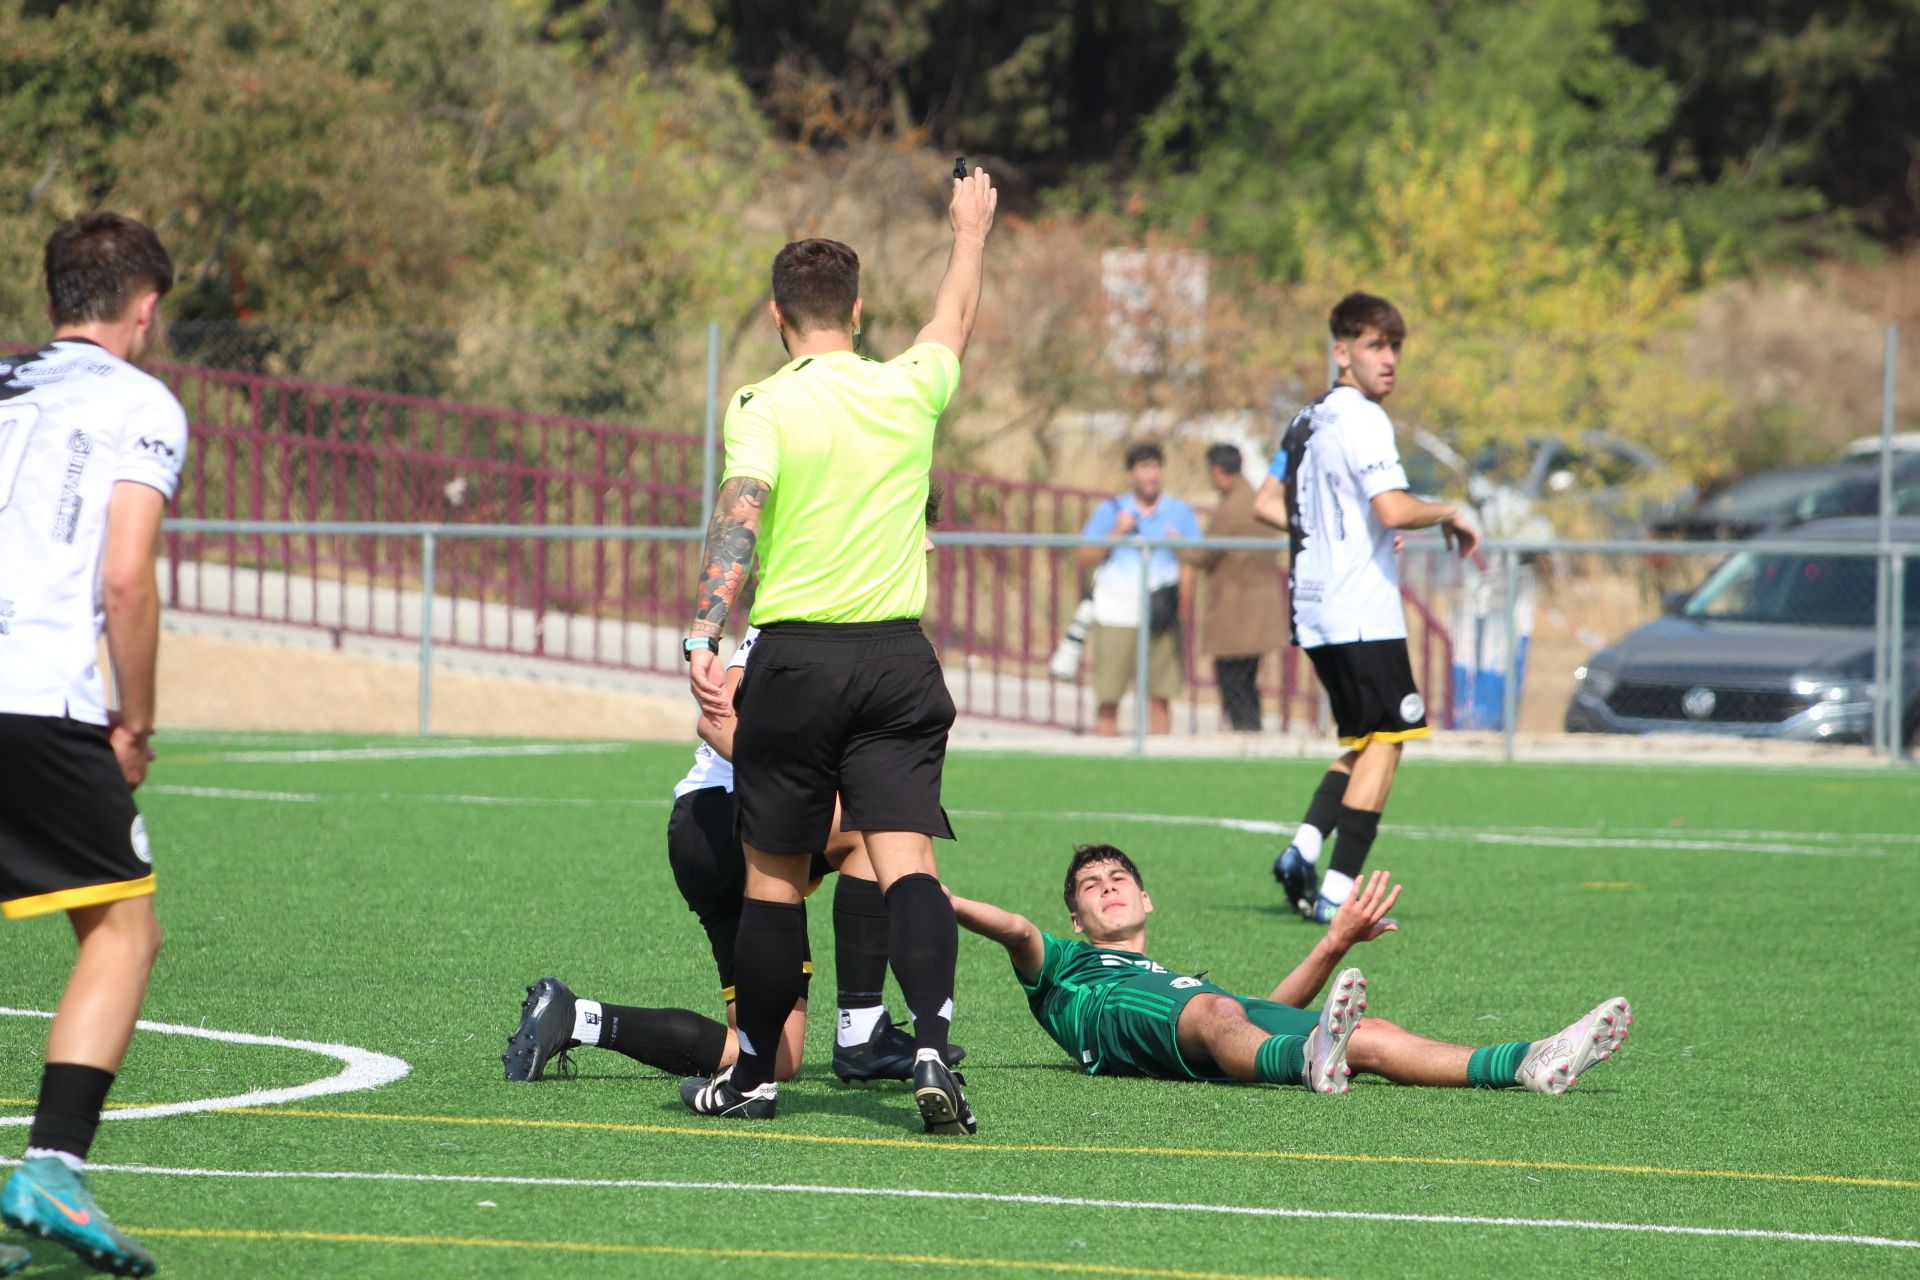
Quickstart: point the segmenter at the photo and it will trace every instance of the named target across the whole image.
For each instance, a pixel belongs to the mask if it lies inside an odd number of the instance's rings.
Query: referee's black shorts
[[[745,860],[737,829],[737,809],[733,793],[723,786],[710,786],[676,797],[668,823],[668,847],[671,869],[681,895],[706,932],[717,969],[724,1001],[734,1000],[734,952],[745,887]],[[816,857],[809,874],[814,887],[835,869],[823,854]]]
[[[1430,736],[1425,705],[1414,681],[1406,639],[1397,639],[1340,643],[1305,649],[1329,700],[1341,746],[1360,750],[1373,742],[1398,742]]]
[[[100,905],[153,893],[155,882],[145,827],[103,727],[63,717],[0,713],[0,915],[21,918]]]
[[[812,854],[826,848],[837,793],[843,806],[842,826],[845,830],[916,832],[945,839],[955,838],[940,799],[946,741],[956,713],[936,653],[915,618],[874,623],[840,624],[785,622],[764,626],[735,699],[739,711],[734,758],[741,841],[769,853]]]

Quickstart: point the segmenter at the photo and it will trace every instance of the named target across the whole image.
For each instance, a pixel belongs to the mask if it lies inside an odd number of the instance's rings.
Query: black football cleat
[[[850,1083],[877,1080],[907,1080],[912,1078],[915,1053],[915,1037],[884,1013],[866,1043],[853,1046],[836,1045],[832,1057],[831,1070],[843,1082]],[[966,1051],[962,1046],[950,1043],[945,1052],[945,1064],[952,1068],[965,1059]]]
[[[502,1056],[506,1081],[538,1082],[542,1079],[549,1064],[558,1054],[562,1068],[569,1066],[566,1051],[578,1042],[572,1039],[575,1011],[575,995],[556,977],[546,977],[527,989],[518,1025],[508,1041],[508,1049]]]
[[[928,1049],[917,1052],[913,1068],[914,1092],[926,1132],[933,1134],[972,1134],[977,1132],[977,1121],[963,1092],[964,1077],[946,1066],[935,1051]]]
[[[775,1117],[777,1102],[777,1084],[768,1081],[749,1092],[743,1092],[733,1085],[731,1078],[733,1067],[729,1065],[710,1078],[695,1077],[682,1082],[681,1095],[684,1103],[696,1114],[735,1119],[771,1119]]]

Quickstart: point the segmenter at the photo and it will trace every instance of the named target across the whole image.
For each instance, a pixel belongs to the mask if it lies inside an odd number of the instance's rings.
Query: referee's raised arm
[[[936,294],[933,318],[919,332],[916,343],[938,343],[963,359],[977,319],[983,275],[984,251],[997,208],[997,191],[984,171],[976,169],[972,176],[954,179],[949,214],[955,238],[949,262]]]

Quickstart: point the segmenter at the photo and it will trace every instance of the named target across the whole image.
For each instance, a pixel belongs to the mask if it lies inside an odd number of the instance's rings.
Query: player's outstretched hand
[[[997,206],[997,193],[987,172],[977,167],[970,176],[953,179],[953,190],[949,211],[951,223],[956,236],[972,236],[984,241],[991,230]]]
[[[716,654],[703,649],[693,651],[690,660],[689,682],[692,692],[704,713],[717,721],[733,716],[732,699],[724,681],[724,668]]]
[[[1374,872],[1358,885],[1339,909],[1329,927],[1329,935],[1342,951],[1358,943],[1373,940],[1388,932],[1397,931],[1399,925],[1386,917],[1399,897],[1402,885],[1391,884],[1391,872],[1382,870]]]

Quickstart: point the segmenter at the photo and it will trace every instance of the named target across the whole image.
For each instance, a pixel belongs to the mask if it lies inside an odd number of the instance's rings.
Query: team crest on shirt
[[[149,839],[142,815],[136,814],[130,829],[130,842],[133,853],[143,864],[153,865]]]
[[[1413,693],[1405,696],[1402,700],[1399,707],[1400,717],[1403,723],[1411,724],[1423,718],[1425,713],[1425,708],[1423,700],[1419,694]]]

